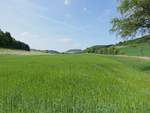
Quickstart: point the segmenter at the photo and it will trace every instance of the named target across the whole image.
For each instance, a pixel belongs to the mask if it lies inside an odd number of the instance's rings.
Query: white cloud
[[[81,24],[75,24],[70,22],[66,20],[62,20],[58,18],[56,18],[50,15],[45,15],[42,13],[39,12],[43,12],[48,9],[43,7],[39,4],[34,4],[33,0],[8,0],[8,1],[2,0],[2,4],[0,4],[0,10],[2,10],[2,18],[0,18],[0,23],[2,27],[0,28],[3,28],[11,32],[16,40],[19,40],[24,42],[30,45],[31,48],[42,49],[54,49],[63,51],[68,49],[75,48],[79,48],[81,47],[79,43],[80,43],[70,38],[66,38],[70,36],[64,36],[62,35],[67,35],[67,32],[62,33],[62,34],[60,32],[60,36],[55,36],[58,34],[52,33],[54,32],[50,31],[51,27],[45,28],[46,27],[42,25],[46,24],[44,22],[48,23],[52,24],[51,23],[64,28],[64,32],[66,29],[70,32],[87,32]],[[63,2],[67,5],[70,5],[72,1],[73,0],[65,0],[65,2]],[[71,18],[71,14],[65,14],[66,18]],[[8,8],[5,12],[5,7],[9,7]],[[22,17],[18,20],[18,16]],[[8,18],[12,18],[12,21],[8,19]],[[42,23],[38,24],[39,20]],[[11,6],[7,6],[10,4],[12,4]],[[44,30],[41,28],[44,27]],[[10,3],[8,2],[11,1]],[[58,30],[59,32],[59,27]]]
[[[22,41],[30,45],[31,48],[36,49],[46,50],[47,49],[52,50],[50,49],[54,50],[65,51],[69,49],[74,49],[74,48],[76,49],[81,48],[81,45],[74,40],[72,39],[74,38],[70,38],[63,36],[54,36],[48,37],[50,36],[39,35],[29,32],[25,31],[27,32],[24,32],[20,33],[15,36],[16,37],[21,41]]]
[[[28,32],[22,32],[24,33],[19,34],[24,37],[25,36],[27,36],[31,34]]]
[[[23,32],[20,34],[20,38],[22,39],[26,39],[29,38],[27,39],[34,38],[38,38],[40,36],[29,32]]]
[[[66,6],[70,4],[71,2],[71,0],[64,0],[64,5],[66,5]]]
[[[44,20],[52,22],[58,24],[62,25],[70,29],[72,29],[76,31],[84,32],[88,32],[86,29],[81,27],[82,26],[77,26],[70,24],[65,21],[58,20],[53,18],[42,15],[37,15],[38,17]],[[71,15],[67,15],[70,16],[71,19]]]
[[[65,16],[67,19],[71,19],[72,17],[72,15],[70,14],[65,14]]]
[[[72,43],[73,41],[73,39],[69,38],[62,38],[58,40],[62,43],[66,43],[64,44],[68,43]]]
[[[85,6],[83,9],[84,13],[85,12],[88,10]]]
[[[61,45],[63,45],[64,50],[67,50],[68,48],[71,49],[76,49],[81,48],[81,45],[71,38],[58,38],[57,43]],[[61,48],[62,48],[62,47],[61,46]]]

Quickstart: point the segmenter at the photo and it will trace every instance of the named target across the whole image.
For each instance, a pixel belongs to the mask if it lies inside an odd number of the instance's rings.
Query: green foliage
[[[150,113],[150,78],[149,76],[150,72],[150,62],[136,59],[126,58],[113,57],[107,56],[103,57],[98,55],[51,55],[49,56],[0,56],[0,113]]]
[[[104,45],[106,46],[102,45],[97,46],[99,45],[88,48],[83,51],[86,53],[90,53],[103,54],[111,55],[115,55],[119,54],[119,50],[112,45]]]
[[[4,32],[0,30],[0,47],[3,48],[5,48],[18,49],[30,51],[30,47],[26,44],[22,42],[18,41],[17,41],[13,38],[9,32],[4,33]]]
[[[123,38],[126,38],[132,36],[136,36],[138,34],[145,34],[150,33],[150,0],[121,0],[120,4],[118,8],[118,10],[121,15],[119,18],[115,18],[112,20],[112,24],[113,26],[111,30],[111,31],[115,32]]]

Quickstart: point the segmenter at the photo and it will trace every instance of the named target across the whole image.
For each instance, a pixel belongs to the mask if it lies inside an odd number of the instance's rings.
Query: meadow
[[[132,56],[146,56],[150,57],[150,44],[146,43],[144,44],[140,44],[133,46],[129,46],[119,47],[120,52],[127,55]]]
[[[53,55],[33,56],[1,55],[0,58],[0,113],[150,113],[150,61],[146,60],[131,58],[126,58],[111,56],[103,56],[91,54],[88,55],[84,54],[82,55]]]

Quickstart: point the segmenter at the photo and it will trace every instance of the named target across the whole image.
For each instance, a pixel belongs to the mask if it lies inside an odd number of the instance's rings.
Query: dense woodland
[[[1,29],[0,32],[0,48],[5,48],[14,49],[18,49],[23,50],[30,51],[30,47],[26,44],[22,42],[18,41],[13,38],[9,32],[3,32]]]

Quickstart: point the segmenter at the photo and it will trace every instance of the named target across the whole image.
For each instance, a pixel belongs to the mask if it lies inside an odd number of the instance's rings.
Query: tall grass
[[[107,57],[96,55],[54,55],[52,56],[0,56],[0,113],[150,113],[150,62],[148,61],[120,58]]]

